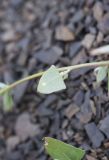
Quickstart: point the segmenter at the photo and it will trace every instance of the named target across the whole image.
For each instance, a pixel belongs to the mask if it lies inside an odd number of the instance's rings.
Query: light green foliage
[[[53,138],[47,137],[45,137],[45,148],[49,155],[55,160],[81,160],[85,154],[85,151],[81,149],[75,147],[71,145],[65,143],[61,141],[57,140]]]
[[[1,89],[7,86],[5,83],[0,82],[0,87]]]
[[[96,79],[98,83],[105,79],[107,75],[108,69],[107,67],[98,67],[95,69]]]
[[[38,86],[37,91],[44,94],[48,94],[58,91],[65,89],[66,89],[66,86],[62,77],[56,67],[52,65],[42,76],[39,82]]]
[[[3,99],[3,107],[4,111],[8,111],[12,110],[13,106],[13,100],[10,92],[8,91],[6,92],[3,94],[2,93]],[[8,85],[1,82],[0,83],[0,87],[1,89],[7,87]]]
[[[10,92],[6,92],[3,96],[3,107],[4,111],[11,111],[13,107],[13,100],[11,95]]]

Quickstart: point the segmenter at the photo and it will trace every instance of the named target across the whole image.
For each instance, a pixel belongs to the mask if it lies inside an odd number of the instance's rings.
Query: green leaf
[[[77,148],[71,145],[65,143],[61,141],[57,140],[53,138],[47,137],[45,137],[45,148],[48,153],[53,159],[62,160],[81,160],[83,157],[85,153],[85,151],[79,148]]]
[[[66,86],[62,77],[59,72],[56,68],[56,67],[52,65],[42,76],[39,82],[38,86],[37,91],[44,94],[49,94],[54,92],[59,91],[66,88]]]
[[[4,96],[3,97],[3,107],[4,111],[11,111],[13,107],[13,103],[14,105],[13,100],[11,94],[11,93],[12,92],[8,91],[0,95]],[[0,82],[0,89],[2,89],[6,87],[8,87],[8,85],[4,83]]]
[[[5,94],[4,92],[3,99],[3,107],[4,111],[8,111],[7,112],[12,110],[13,106],[13,100],[11,94],[10,96],[10,92],[6,92]]]
[[[95,69],[96,79],[98,83],[105,79],[105,78],[107,75],[107,70],[108,72],[107,67],[98,67]]]

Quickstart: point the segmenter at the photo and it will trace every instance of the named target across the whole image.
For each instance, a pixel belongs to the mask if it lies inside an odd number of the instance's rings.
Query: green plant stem
[[[69,66],[60,68],[57,69],[61,72],[64,71],[69,70],[69,72],[73,70],[87,67],[92,67],[105,66],[109,66],[109,61],[103,61],[99,62],[94,62],[82,64],[78,64],[73,66]],[[36,73],[34,74],[29,76],[15,82],[0,90],[0,93],[1,95],[13,88],[22,83],[28,81],[39,77],[43,75],[44,72],[38,72],[40,73]]]

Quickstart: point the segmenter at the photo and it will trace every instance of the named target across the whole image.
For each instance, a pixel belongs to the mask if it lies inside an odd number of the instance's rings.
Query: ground
[[[109,0],[103,0],[41,0],[1,0],[0,3],[0,82],[11,83],[26,76],[46,69],[52,65],[59,67],[103,60],[108,60],[108,54],[104,55],[93,55],[91,50],[98,47],[109,44]],[[93,68],[86,68],[70,72],[69,78],[65,82],[67,86],[66,90],[56,93],[48,95],[44,95],[37,93],[37,85],[38,81],[35,79],[33,80],[18,86],[13,90],[14,104],[14,109],[9,113],[5,113],[2,109],[3,106],[0,102],[1,109],[0,114],[0,160],[48,160],[50,159],[44,151],[43,141],[43,137],[48,136],[53,137],[78,147],[81,147],[86,150],[85,160],[109,160],[109,99],[107,91],[107,78],[100,85],[96,85],[96,79],[93,72]]]

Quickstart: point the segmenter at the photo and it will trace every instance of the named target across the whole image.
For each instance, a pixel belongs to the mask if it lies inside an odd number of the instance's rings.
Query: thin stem
[[[43,75],[44,72],[40,72],[35,74],[34,74],[24,78],[15,82],[0,90],[0,93],[1,95],[6,92],[20,84],[27,81],[31,80],[35,78],[37,78]]]
[[[74,65],[75,66],[70,66],[59,68],[58,69],[60,72],[68,70],[71,71],[77,69],[88,67],[92,67],[105,66],[109,66],[109,61],[102,61],[100,62],[94,62],[82,64]],[[29,76],[15,82],[0,90],[0,94],[3,94],[13,88],[20,84],[29,80],[31,80],[35,78],[37,78],[43,75],[44,72],[38,72],[40,73],[36,73],[34,74]]]
[[[94,67],[105,66],[109,66],[109,59],[108,61],[94,62],[89,63],[79,64],[72,66],[64,67],[57,69],[60,71],[64,71],[69,69],[71,71],[77,69],[89,67]]]

